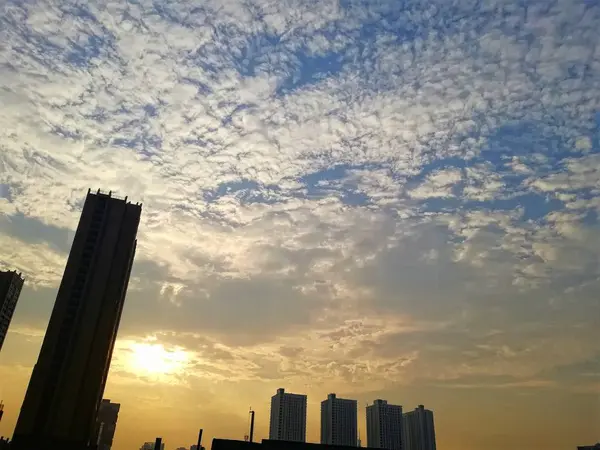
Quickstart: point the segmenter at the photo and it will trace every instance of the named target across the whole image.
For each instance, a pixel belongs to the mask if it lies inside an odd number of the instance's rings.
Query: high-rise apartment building
[[[299,442],[306,442],[306,436],[307,396],[298,394],[286,393],[281,387],[271,399],[270,426],[269,435],[269,439]]]
[[[20,274],[15,271],[0,271],[0,350],[1,350],[11,321],[24,281]]]
[[[99,407],[96,422],[96,426],[94,434],[95,438],[95,442],[97,446],[97,450],[109,450],[111,449],[118,419],[120,404],[116,403],[112,403],[109,399],[103,399]]]
[[[357,446],[357,401],[347,399],[337,398],[335,394],[329,394],[327,399],[321,402],[321,444],[352,446]]]
[[[390,450],[402,450],[402,406],[398,405],[391,405],[385,400],[378,399],[373,402],[373,405],[367,406],[366,411],[367,437],[367,446],[370,448],[380,448]]]
[[[403,446],[404,450],[436,450],[436,444],[434,423],[433,412],[429,410],[425,409],[423,405],[419,405],[415,410],[405,413],[402,420],[403,426]]]
[[[39,356],[31,377],[13,436],[13,450],[82,450],[92,441],[97,412],[104,390],[136,249],[136,238],[142,206],[99,192],[87,194],[81,216]]]

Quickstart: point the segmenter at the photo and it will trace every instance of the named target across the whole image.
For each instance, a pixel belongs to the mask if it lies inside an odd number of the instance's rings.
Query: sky
[[[599,0],[99,0],[1,0],[0,5],[0,269],[19,269],[27,279],[0,357],[0,397],[6,405],[0,435],[11,435],[48,321],[87,190],[103,189],[144,204],[137,253],[105,395],[122,405],[113,450],[133,450],[161,435],[168,450],[193,444],[201,426],[206,446],[213,437],[242,439],[248,428],[248,408],[256,409],[256,438],[267,437],[270,399],[278,387],[308,395],[308,440],[319,441],[319,404],[330,392],[359,401],[359,427],[366,445],[365,405],[380,397],[410,410],[421,404],[434,411],[438,450],[560,450],[600,441],[600,37]]]

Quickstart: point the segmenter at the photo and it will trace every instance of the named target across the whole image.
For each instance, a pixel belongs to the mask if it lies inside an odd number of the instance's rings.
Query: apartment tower
[[[404,450],[436,450],[436,444],[434,423],[433,412],[429,410],[425,409],[423,405],[420,405],[413,411],[408,412],[403,415],[403,440]]]
[[[15,271],[0,271],[0,351],[1,351],[13,314],[23,286],[24,281],[20,274]]]
[[[335,394],[329,394],[327,399],[321,402],[321,444],[351,446],[357,446],[357,401],[347,399],[337,398]]]
[[[118,415],[120,410],[120,404],[116,403],[112,403],[109,399],[103,399],[100,404],[98,411],[94,436],[95,442],[98,450],[109,450],[111,449],[118,419]]]
[[[373,405],[367,406],[366,411],[367,439],[367,446],[370,448],[378,448],[390,450],[402,450],[402,406],[398,405],[391,405],[385,400],[378,399],[373,402]]]
[[[88,192],[39,356],[31,377],[16,426],[13,439],[13,450],[83,450],[92,441],[98,409],[103,394],[136,249],[136,237],[141,214],[141,206],[99,191],[95,193]]]
[[[307,403],[307,396],[298,394],[286,393],[281,387],[271,399],[270,426],[269,435],[269,439],[274,440],[278,440],[300,442],[306,442],[306,425]]]

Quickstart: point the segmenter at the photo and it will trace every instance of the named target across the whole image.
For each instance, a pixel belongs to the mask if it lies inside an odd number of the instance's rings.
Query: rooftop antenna
[[[250,409],[251,420],[250,433],[250,443],[254,442],[253,441],[254,431],[255,411],[254,410]]]
[[[244,441],[252,443],[253,442],[254,428],[255,410],[254,412],[250,406],[249,415],[249,420],[250,424],[249,431],[249,435],[245,435],[244,437]]]
[[[203,431],[202,427],[199,431],[197,446],[197,450],[202,450],[201,442],[202,438]]]

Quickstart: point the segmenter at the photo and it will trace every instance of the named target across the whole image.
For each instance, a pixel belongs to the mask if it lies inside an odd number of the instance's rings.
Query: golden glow
[[[131,347],[132,352],[129,361],[130,370],[140,375],[163,375],[172,374],[183,371],[189,360],[188,353],[180,349],[168,350],[163,347],[163,345],[154,343],[134,343]]]

